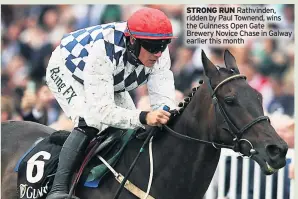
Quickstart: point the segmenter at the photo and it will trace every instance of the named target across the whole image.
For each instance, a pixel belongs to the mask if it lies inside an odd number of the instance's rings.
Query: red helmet
[[[130,36],[131,34],[134,38],[145,39],[167,39],[178,38],[173,36],[172,26],[170,21],[166,15],[161,11],[160,10],[146,7],[139,10],[132,14],[132,16],[128,19],[127,24],[127,29],[125,32],[125,36]]]

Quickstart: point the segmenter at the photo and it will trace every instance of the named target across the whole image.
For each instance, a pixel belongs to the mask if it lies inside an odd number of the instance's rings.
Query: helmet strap
[[[125,38],[128,38],[126,39],[126,43],[127,49],[129,53],[128,54],[128,61],[132,64],[142,64],[140,60],[138,58],[140,53],[141,47],[140,43],[138,39],[133,38],[134,42],[132,44],[130,40],[131,37],[130,36]]]

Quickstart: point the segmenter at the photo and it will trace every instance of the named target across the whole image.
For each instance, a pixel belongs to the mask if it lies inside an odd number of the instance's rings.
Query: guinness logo
[[[20,198],[23,198],[25,196],[27,187],[29,185],[24,184],[20,184]]]

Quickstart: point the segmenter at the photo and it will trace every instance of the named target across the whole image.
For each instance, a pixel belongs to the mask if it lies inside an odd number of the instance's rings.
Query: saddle
[[[20,159],[15,167],[15,171],[18,172],[18,186],[17,190],[20,199],[44,199],[51,188],[54,178],[55,173],[57,169],[60,152],[65,141],[70,133],[67,131],[58,131],[45,138],[39,138],[24,155]],[[123,130],[110,127],[105,133],[104,136],[99,136],[90,142],[85,152],[85,157],[79,169],[73,177],[73,180],[70,187],[75,188],[77,184],[82,184],[87,187],[91,187],[96,188],[110,170],[97,158],[97,154],[102,157],[113,167],[116,165],[126,146],[132,138],[133,140],[139,132],[132,130],[123,131]]]

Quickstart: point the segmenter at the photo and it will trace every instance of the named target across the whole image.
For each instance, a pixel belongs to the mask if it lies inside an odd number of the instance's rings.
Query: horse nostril
[[[282,149],[276,145],[268,145],[266,148],[266,150],[271,159],[277,158],[281,155],[282,151]]]

